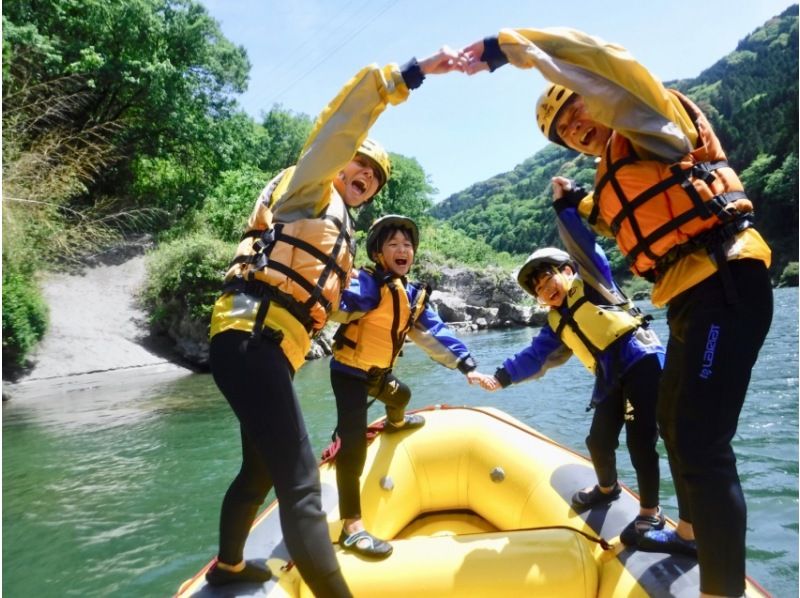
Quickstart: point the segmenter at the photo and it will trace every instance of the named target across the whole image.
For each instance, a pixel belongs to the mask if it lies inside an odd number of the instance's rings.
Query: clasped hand
[[[459,71],[470,75],[489,69],[489,65],[481,60],[484,49],[484,44],[481,40],[459,50],[455,50],[445,45],[437,52],[428,57],[418,61],[419,66],[424,74],[443,74],[453,71]]]

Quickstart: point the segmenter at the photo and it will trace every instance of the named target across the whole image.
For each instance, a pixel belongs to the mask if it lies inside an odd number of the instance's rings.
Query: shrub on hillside
[[[197,234],[161,245],[149,256],[147,262],[147,278],[142,294],[143,304],[149,313],[151,323],[156,331],[169,331],[175,324],[188,318],[202,326],[208,326],[214,302],[220,293],[223,276],[235,251],[235,246],[203,234]]]
[[[264,171],[252,166],[246,166],[237,170],[227,171],[220,175],[220,179],[206,199],[201,214],[201,220],[216,237],[225,240],[238,242],[243,231],[256,199],[263,188],[269,181],[269,177]]]
[[[26,364],[27,358],[34,346],[44,335],[47,325],[47,307],[31,274],[21,272],[11,269],[6,263],[3,273],[2,303],[2,325],[3,341],[2,346],[3,368],[3,378],[10,378],[22,367]]]
[[[778,285],[780,287],[797,287],[798,285],[799,272],[800,270],[798,262],[790,262],[783,271],[780,277]]]

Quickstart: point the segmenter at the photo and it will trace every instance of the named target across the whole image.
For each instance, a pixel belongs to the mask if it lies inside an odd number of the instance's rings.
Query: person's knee
[[[259,505],[263,503],[271,486],[268,480],[260,476],[252,475],[239,475],[233,484],[234,495],[238,497],[240,502]]]
[[[604,437],[592,434],[590,434],[586,437],[585,442],[590,454],[594,454],[613,453],[618,447],[618,440],[614,438]]]

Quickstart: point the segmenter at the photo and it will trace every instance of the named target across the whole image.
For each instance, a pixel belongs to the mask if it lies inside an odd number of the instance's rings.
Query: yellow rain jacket
[[[398,66],[391,64],[380,69],[377,65],[367,66],[352,78],[320,114],[295,166],[270,183],[257,201],[233,265],[226,275],[227,291],[217,301],[212,315],[211,336],[230,329],[252,332],[266,284],[269,300],[263,326],[281,334],[281,347],[295,371],[302,365],[309,350],[311,337],[323,327],[331,310],[335,309],[351,268],[354,250],[354,228],[346,206],[333,185],[334,179],[354,156],[372,125],[388,104],[398,105],[408,98],[409,89]],[[278,234],[267,261],[247,261],[255,252],[253,245],[271,228]],[[261,241],[269,243],[272,237]]]

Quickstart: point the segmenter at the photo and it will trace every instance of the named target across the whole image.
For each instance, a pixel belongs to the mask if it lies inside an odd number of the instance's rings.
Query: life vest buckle
[[[253,246],[254,250],[258,253],[264,252],[266,250],[274,244],[276,237],[274,228],[270,228],[262,232],[260,236],[254,241]]]

